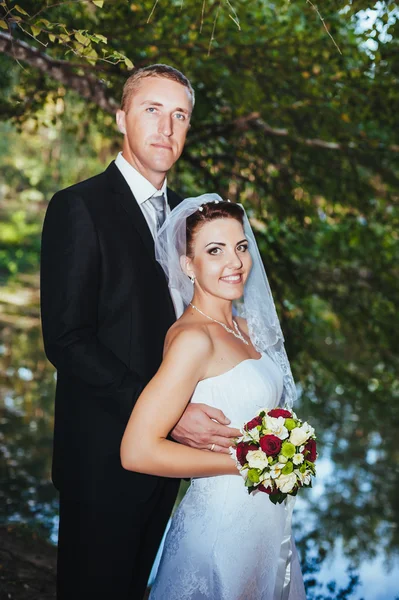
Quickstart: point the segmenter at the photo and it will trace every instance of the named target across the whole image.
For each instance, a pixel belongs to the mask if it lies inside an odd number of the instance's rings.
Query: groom
[[[60,494],[60,513],[57,588],[57,600],[142,600],[151,567],[177,494],[179,481],[124,471],[120,463],[119,448],[124,430],[137,397],[160,365],[165,334],[175,319],[175,310],[163,272],[154,257],[154,237],[168,212],[181,200],[166,184],[166,175],[182,153],[194,103],[194,92],[188,79],[174,68],[164,65],[154,65],[134,72],[125,83],[121,107],[117,114],[118,128],[124,136],[122,151],[103,173],[55,194],[48,207],[43,229],[41,268],[41,293],[43,332],[46,354],[57,370],[53,467],[53,481]],[[225,451],[238,431],[227,427],[229,420],[220,412],[205,405],[189,407],[171,434],[176,440],[197,447]]]

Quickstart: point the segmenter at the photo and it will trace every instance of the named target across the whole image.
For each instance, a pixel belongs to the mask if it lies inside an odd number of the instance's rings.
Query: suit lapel
[[[142,212],[125,179],[113,161],[107,169],[106,172],[114,194],[122,205],[124,209],[129,216],[137,232],[141,238],[147,250],[151,256],[155,261],[154,241],[146,220]]]
[[[113,195],[122,206],[130,218],[132,223],[146,248],[153,260],[154,266],[161,277],[166,292],[166,297],[170,307],[171,315],[175,315],[175,311],[169,291],[165,274],[161,266],[155,259],[155,252],[154,241],[146,220],[142,212],[125,179],[113,161],[108,167],[105,172]],[[181,202],[181,198],[174,192],[167,188],[168,202],[172,210]]]

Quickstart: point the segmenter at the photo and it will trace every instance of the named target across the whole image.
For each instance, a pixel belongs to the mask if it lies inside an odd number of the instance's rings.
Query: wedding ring
[[[215,443],[213,443],[210,448],[210,451],[213,451],[215,447]]]

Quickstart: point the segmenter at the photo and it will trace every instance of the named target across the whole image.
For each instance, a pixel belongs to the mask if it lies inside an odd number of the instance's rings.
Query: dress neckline
[[[266,357],[266,352],[261,352],[261,354],[260,358],[250,358],[242,360],[231,368],[221,374],[210,377],[208,377],[199,381],[198,380],[197,386],[201,383],[218,379],[233,372],[234,371],[239,367],[245,363],[252,362],[260,362],[265,355]]]

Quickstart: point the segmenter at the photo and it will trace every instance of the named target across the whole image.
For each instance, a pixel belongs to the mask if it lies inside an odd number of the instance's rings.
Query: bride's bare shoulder
[[[168,331],[165,339],[164,348],[164,355],[170,351],[173,347],[175,352],[186,351],[195,355],[209,355],[213,348],[213,344],[208,329],[204,324],[191,321],[181,318],[172,325]]]

